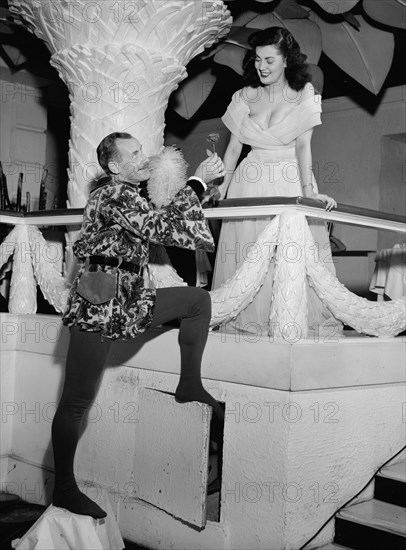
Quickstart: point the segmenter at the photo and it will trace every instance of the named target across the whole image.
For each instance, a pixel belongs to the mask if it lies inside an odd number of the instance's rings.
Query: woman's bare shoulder
[[[308,99],[309,97],[313,97],[318,94],[318,93],[311,82],[307,82],[301,91],[301,99],[302,101]]]
[[[250,94],[250,90],[254,90],[255,89],[249,87],[245,87],[238,90],[233,94],[232,98],[233,104],[237,104],[243,108],[249,108],[249,105],[251,101],[250,98],[253,94]]]
[[[239,97],[241,101],[243,101],[247,104],[252,103],[258,101],[259,89],[251,86],[245,86],[237,91],[236,93]]]

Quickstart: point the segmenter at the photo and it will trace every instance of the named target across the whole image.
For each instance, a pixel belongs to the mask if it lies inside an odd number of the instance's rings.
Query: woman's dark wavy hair
[[[250,35],[247,42],[252,49],[246,53],[243,63],[244,77],[245,84],[255,88],[261,86],[261,83],[254,65],[256,52],[256,47],[271,45],[277,47],[286,60],[286,66],[285,73],[289,86],[294,90],[299,91],[303,89],[306,83],[311,81],[308,64],[306,61],[307,57],[300,49],[299,45],[293,36],[287,29],[280,27],[270,27],[266,29],[257,31]]]
[[[123,132],[114,132],[105,137],[100,143],[97,148],[97,153],[98,161],[100,165],[107,174],[111,173],[107,164],[112,160],[119,162],[121,161],[121,156],[116,144],[116,139],[132,139],[133,137],[131,134]]]

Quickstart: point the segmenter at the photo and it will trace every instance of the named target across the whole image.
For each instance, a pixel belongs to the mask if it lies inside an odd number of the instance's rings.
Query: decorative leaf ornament
[[[317,65],[320,59],[322,51],[322,34],[318,25],[314,22],[308,19],[307,20],[287,19],[281,21],[281,25],[290,31],[298,43],[303,53],[305,53],[307,57],[307,62]]]
[[[363,0],[363,8],[366,14],[376,21],[377,21],[386,25],[404,29],[406,29],[406,0],[382,0],[378,1],[374,0]]]
[[[296,0],[282,0],[275,6],[274,11],[277,15],[283,19],[301,19],[309,17],[306,9],[305,9],[296,2]]]
[[[314,0],[323,10],[332,15],[337,14],[341,14],[345,12],[349,11],[357,4],[358,4],[360,0],[334,0],[336,1],[328,0]]]
[[[339,67],[363,86],[374,94],[378,94],[385,80],[390,68],[393,57],[394,47],[394,38],[392,33],[375,28],[365,21],[361,16],[357,15],[356,18],[360,24],[360,31],[355,29],[347,23],[329,23],[317,17],[317,23],[321,30],[324,53]],[[310,18],[315,19],[315,15],[310,13]]]
[[[217,53],[214,58],[215,62],[221,65],[225,65],[231,68],[238,74],[242,76],[243,72],[242,66],[244,57],[246,53],[247,49],[246,47],[233,44],[226,44],[226,46]]]
[[[231,37],[234,32],[235,29],[246,26],[252,20],[258,17],[258,13],[254,11],[250,10],[243,12],[233,19],[233,24],[229,34],[227,38]]]
[[[216,77],[209,68],[208,70],[188,78],[180,84],[179,88],[172,94],[171,100],[175,101],[173,108],[177,113],[185,119],[188,120],[195,114],[205,101],[210,93],[216,81]]]

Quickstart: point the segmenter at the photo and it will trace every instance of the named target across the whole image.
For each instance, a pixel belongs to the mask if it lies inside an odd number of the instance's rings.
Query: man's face
[[[129,139],[116,139],[116,146],[121,156],[120,162],[114,161],[109,162],[109,167],[113,174],[117,176],[120,181],[126,181],[130,183],[138,183],[146,180],[150,178],[149,161],[147,156],[143,153],[141,143],[135,138]]]

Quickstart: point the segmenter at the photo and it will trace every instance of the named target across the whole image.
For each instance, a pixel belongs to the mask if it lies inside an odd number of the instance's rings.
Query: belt
[[[122,261],[118,258],[95,255],[89,257],[89,261],[91,265],[97,264],[102,265],[106,265],[114,267],[119,267],[119,268],[133,273],[140,272],[141,266],[137,263],[126,261]]]

